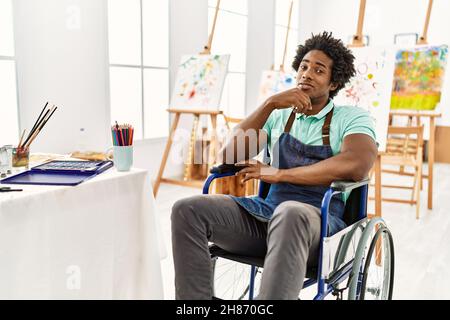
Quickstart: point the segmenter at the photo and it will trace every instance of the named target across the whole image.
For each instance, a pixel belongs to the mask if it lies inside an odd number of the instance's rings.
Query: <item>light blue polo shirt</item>
[[[305,144],[312,145],[323,145],[322,136],[322,128],[327,113],[334,107],[333,115],[330,127],[330,144],[334,156],[340,152],[344,137],[352,134],[365,134],[369,136],[376,142],[375,127],[374,121],[368,112],[361,108],[353,106],[335,106],[333,101],[331,100],[318,114],[308,116],[303,114],[297,114],[290,131],[291,135]],[[285,127],[293,108],[288,108],[284,109],[277,109],[273,111],[262,128],[267,132],[269,150],[274,154],[272,149],[276,142],[284,131]],[[348,197],[349,193],[345,193],[343,196],[344,203]]]
[[[303,114],[297,114],[290,131],[291,135],[305,144],[312,145],[323,145],[322,136],[322,128],[327,113],[334,107],[333,115],[330,127],[330,144],[334,156],[340,152],[344,137],[353,134],[366,134],[376,141],[375,128],[374,121],[368,112],[361,108],[353,106],[335,106],[331,99],[330,102],[317,114],[308,116]],[[285,127],[293,108],[287,108],[285,109],[277,109],[273,111],[262,128],[267,132],[269,149],[271,152],[274,145],[284,131]]]

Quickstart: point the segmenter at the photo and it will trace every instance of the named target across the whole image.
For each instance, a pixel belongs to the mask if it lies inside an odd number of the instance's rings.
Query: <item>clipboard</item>
[[[36,166],[29,170],[14,176],[6,178],[0,181],[1,184],[17,184],[40,185],[73,186],[75,186],[97,175],[114,166],[112,161],[68,161],[55,160]]]

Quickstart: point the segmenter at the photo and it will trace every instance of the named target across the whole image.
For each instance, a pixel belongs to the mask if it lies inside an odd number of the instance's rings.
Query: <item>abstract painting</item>
[[[421,46],[408,49],[402,49],[397,51],[395,59],[395,63],[394,80],[391,101],[391,109],[398,109],[429,110],[434,110],[440,101],[442,87],[448,52],[448,48],[445,44],[441,46]]]
[[[395,50],[392,48],[370,47],[364,47],[360,48],[352,48],[352,52],[355,57],[355,63],[356,74],[351,80],[339,93],[334,99],[335,105],[343,105],[360,107],[368,111],[374,120],[379,151],[384,151],[386,147],[387,134],[393,78]]]
[[[228,70],[228,66],[230,55],[202,55],[184,55],[181,60],[176,77],[175,83],[171,100],[170,107],[172,109],[219,110],[220,101],[226,75]]]
[[[260,87],[258,99],[258,103],[262,103],[269,97],[277,93],[291,88],[295,86],[296,81],[296,77],[295,73],[291,72],[269,70],[267,71],[263,71]]]

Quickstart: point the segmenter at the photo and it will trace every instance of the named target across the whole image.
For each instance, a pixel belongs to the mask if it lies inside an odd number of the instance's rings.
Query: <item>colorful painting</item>
[[[228,66],[230,55],[186,55],[182,57],[180,65],[178,69],[170,105],[170,109],[183,109],[218,110],[225,79],[228,70]]]
[[[434,110],[440,101],[442,87],[448,52],[448,48],[445,44],[441,46],[422,46],[409,49],[398,50],[395,59],[395,63],[394,80],[391,101],[391,109]]]
[[[278,92],[286,90],[291,88],[295,86],[296,80],[296,74],[292,72],[288,72],[268,70],[263,72],[259,92],[258,103],[262,103],[269,97],[277,93]]]
[[[335,105],[344,105],[361,107],[369,112],[374,121],[379,151],[385,151],[387,134],[394,68],[394,62],[395,52],[393,48],[391,49],[375,47],[365,47],[361,48],[351,48],[355,58],[355,63],[356,74],[346,86],[339,93],[334,99]]]

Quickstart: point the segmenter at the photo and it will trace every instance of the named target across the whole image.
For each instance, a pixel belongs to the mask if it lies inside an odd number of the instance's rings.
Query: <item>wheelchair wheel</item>
[[[248,299],[249,295],[251,266],[247,264],[244,264],[230,260],[217,257],[212,259],[213,277],[213,295],[215,298],[227,300],[239,300]],[[257,295],[259,287],[262,270],[260,268],[256,267],[254,287],[254,297]]]
[[[370,221],[363,233],[357,251],[352,268],[352,272],[350,276],[349,299],[354,300],[388,300],[392,299],[394,272],[394,249],[392,235],[382,219],[377,218]]]
[[[392,300],[394,266],[393,243],[390,231],[385,227],[381,227],[376,233],[374,238],[372,240],[365,263],[362,284],[360,292],[360,300]]]

